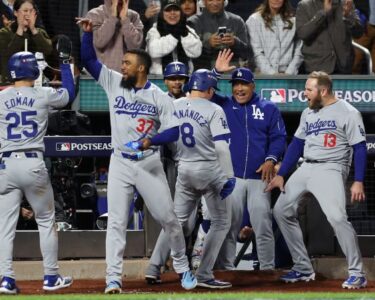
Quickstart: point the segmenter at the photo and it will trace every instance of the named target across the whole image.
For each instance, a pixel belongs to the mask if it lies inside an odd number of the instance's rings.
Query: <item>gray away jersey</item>
[[[196,98],[192,99],[183,97],[173,102],[175,106],[176,114],[180,124],[180,135],[177,144],[177,155],[179,160],[184,161],[208,161],[217,160],[217,155],[215,150],[214,139],[230,134],[230,132],[224,111],[221,107],[205,99]]]
[[[338,162],[345,165],[350,165],[352,158],[352,146],[366,140],[365,136],[365,131],[363,121],[360,112],[344,100],[338,100],[338,101],[317,111],[307,108],[303,111],[298,129],[295,134],[296,137],[305,140],[304,153],[304,159],[333,162]]]
[[[178,121],[173,114],[174,110],[172,99],[157,86],[149,81],[146,84],[144,88],[137,90],[131,89],[131,90],[121,87],[122,74],[109,69],[103,64],[98,81],[105,91],[108,97],[110,114],[112,143],[113,148],[123,152],[136,152],[124,146],[127,142],[137,140],[144,137],[150,138],[156,135],[159,130],[162,131],[173,127],[178,126]]]
[[[47,131],[48,119],[49,107],[63,107],[69,103],[69,96],[67,90],[63,88],[57,90],[49,87],[10,87],[0,92],[0,152],[27,150],[37,150],[44,151],[45,148],[43,138]]]

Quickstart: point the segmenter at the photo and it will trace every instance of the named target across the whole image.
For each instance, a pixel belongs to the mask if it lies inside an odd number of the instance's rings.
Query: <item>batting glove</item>
[[[142,149],[143,145],[143,142],[141,141],[131,141],[127,143],[126,142],[125,146],[134,150],[138,150]]]
[[[232,177],[234,178],[229,178],[225,184],[224,185],[220,193],[221,199],[223,200],[227,197],[233,192],[236,182],[236,178]]]
[[[72,43],[69,37],[65,35],[60,35],[57,41],[56,48],[58,55],[60,63],[67,64],[69,64],[72,50]]]

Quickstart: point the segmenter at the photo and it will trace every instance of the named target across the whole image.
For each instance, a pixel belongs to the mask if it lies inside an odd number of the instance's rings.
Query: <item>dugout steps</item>
[[[59,232],[59,259],[60,273],[70,275],[77,279],[103,279],[105,272],[105,231],[93,230],[88,231],[76,230],[71,231]],[[18,280],[41,280],[43,273],[39,243],[39,235],[37,231],[33,230],[17,231],[14,246],[14,265]],[[145,231],[139,230],[128,230],[126,250],[124,256],[124,270],[127,278],[138,279],[144,278],[145,271],[147,267],[149,254],[151,250],[146,244],[147,237]],[[347,267],[346,260],[342,257],[335,257],[335,252],[332,256],[314,257],[312,260],[315,271],[325,277],[335,279],[343,279],[347,278]],[[364,259],[365,271],[369,280],[375,280],[375,260],[373,248],[375,244],[375,236],[359,236],[358,239]]]

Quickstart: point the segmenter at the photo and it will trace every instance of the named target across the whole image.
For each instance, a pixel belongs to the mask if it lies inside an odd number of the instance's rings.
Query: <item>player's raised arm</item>
[[[76,18],[77,24],[81,26],[84,32],[82,37],[81,50],[81,59],[84,66],[93,77],[98,81],[102,65],[98,60],[96,54],[93,44],[93,38],[92,25],[91,20],[83,18]]]
[[[60,65],[61,76],[62,82],[62,88],[64,88],[68,91],[69,97],[69,103],[73,102],[75,98],[75,88],[73,75],[70,66],[71,53],[72,49],[72,44],[70,39],[66,36],[61,36],[58,40],[56,47],[58,54]]]

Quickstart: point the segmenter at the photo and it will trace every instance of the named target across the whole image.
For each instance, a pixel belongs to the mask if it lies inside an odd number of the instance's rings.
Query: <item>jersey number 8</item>
[[[180,131],[182,142],[185,146],[191,148],[195,146],[196,142],[194,136],[194,130],[193,126],[189,123],[183,123],[180,128]]]

